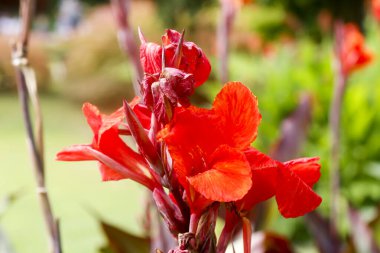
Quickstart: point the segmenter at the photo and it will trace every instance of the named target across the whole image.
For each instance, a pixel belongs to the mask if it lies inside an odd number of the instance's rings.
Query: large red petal
[[[280,182],[279,182],[276,194],[276,199],[280,213],[286,218],[292,218],[296,217],[301,216],[313,210],[319,206],[322,200],[320,196],[319,196],[298,176],[287,168],[283,166],[280,171]]]
[[[278,181],[278,162],[272,159],[268,156],[252,148],[248,149],[250,150],[245,151],[245,155],[250,165],[252,172],[252,187],[244,197],[243,199],[239,200],[236,204],[239,210],[250,210],[257,204],[274,196],[276,192]]]
[[[99,141],[99,151],[116,161],[122,165],[128,168],[135,173],[142,175],[144,174],[143,170],[147,170],[148,166],[146,162],[142,156],[134,151],[124,143],[124,141],[119,137],[117,129],[113,128],[103,133]]]
[[[213,104],[213,108],[215,111],[221,118],[224,123],[223,131],[227,142],[230,146],[242,149],[249,147],[256,137],[258,128],[261,118],[258,108],[258,103],[256,98],[249,89],[239,82],[231,82],[226,84],[217,96]]]
[[[171,156],[173,160],[174,169],[181,184],[186,185],[187,183],[186,177],[194,175],[206,169],[203,160],[210,156],[220,144],[222,134],[220,131],[219,122],[217,117],[212,111],[191,106],[187,108],[176,108],[173,120],[171,122],[164,130],[160,132],[159,136],[164,139],[168,147]]]
[[[212,156],[210,163],[211,167],[207,170],[196,175],[188,177],[189,183],[193,186],[196,191],[200,193],[208,199],[223,202],[235,201],[242,198],[250,188],[252,183],[251,180],[251,170],[243,152],[236,150],[225,145],[218,148]]]
[[[319,157],[315,157],[311,158],[301,158],[289,161],[283,164],[287,167],[294,173],[302,179],[305,183],[311,187],[318,181],[321,175],[320,170]]]

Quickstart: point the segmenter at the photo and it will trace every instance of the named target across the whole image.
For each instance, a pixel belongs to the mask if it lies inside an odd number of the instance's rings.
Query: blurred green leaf
[[[137,253],[135,252],[144,253],[150,253],[150,239],[148,238],[140,237],[133,235],[114,226],[109,224],[102,221],[101,226],[108,240],[109,246],[102,248],[100,252],[107,253]]]

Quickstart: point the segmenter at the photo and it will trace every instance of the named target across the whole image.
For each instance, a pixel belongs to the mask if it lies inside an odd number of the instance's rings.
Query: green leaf
[[[137,253],[135,252],[142,253],[150,253],[150,239],[145,237],[140,237],[131,234],[116,227],[102,221],[101,226],[108,240],[109,246],[101,249],[101,252],[106,253]]]

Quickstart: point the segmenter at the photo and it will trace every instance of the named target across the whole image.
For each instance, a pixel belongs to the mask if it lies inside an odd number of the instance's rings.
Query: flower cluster
[[[92,144],[71,146],[58,153],[57,158],[64,161],[97,160],[103,180],[131,179],[143,185],[151,191],[158,209],[172,234],[179,238],[179,246],[170,252],[212,252],[208,249],[217,249],[217,252],[224,252],[231,236],[232,231],[242,219],[244,228],[247,223],[246,214],[257,204],[272,197],[276,198],[280,213],[286,218],[300,216],[313,210],[321,203],[321,198],[311,189],[320,177],[320,166],[317,158],[302,158],[283,163],[275,160],[250,146],[256,137],[261,117],[258,107],[258,101],[249,89],[239,82],[226,83],[215,99],[211,109],[203,109],[190,104],[189,97],[197,86],[202,85],[207,79],[211,69],[208,59],[200,48],[194,43],[184,41],[183,34],[168,29],[162,39],[162,46],[147,42],[140,32],[141,45],[140,56],[145,75],[141,82],[142,100],[136,98],[110,115],[101,114],[95,106],[87,103],[83,107],[83,112],[94,134]],[[225,228],[217,241],[213,229],[216,221],[218,208],[225,208],[227,212]],[[133,136],[139,151],[134,150],[123,140],[123,136]]]

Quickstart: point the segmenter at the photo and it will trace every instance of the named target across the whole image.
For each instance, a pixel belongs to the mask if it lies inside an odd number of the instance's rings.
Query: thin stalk
[[[330,109],[330,121],[331,143],[331,166],[330,173],[331,207],[331,214],[330,212],[331,224],[336,226],[337,224],[339,205],[340,179],[340,121],[342,108],[342,104],[346,88],[346,78],[339,74],[338,75],[334,88],[333,98],[332,105]]]
[[[118,28],[118,39],[120,47],[123,51],[128,57],[133,66],[134,76],[132,81],[135,94],[140,96],[140,86],[138,81],[143,79],[143,71],[142,67],[140,63],[139,52],[138,47],[134,38],[132,29],[131,28],[129,22],[130,0],[111,0],[111,4],[114,14],[115,18]]]
[[[33,70],[29,67],[27,55],[28,45],[30,30],[35,4],[35,0],[20,0],[20,15],[22,18],[22,28],[19,40],[13,47],[12,62],[15,68],[17,85],[20,103],[22,110],[23,118],[26,129],[28,146],[31,154],[37,187],[37,192],[46,226],[50,247],[50,252],[55,253],[62,253],[59,235],[58,226],[52,212],[52,210],[45,183],[44,168],[43,143],[43,136],[42,117],[37,94],[37,90],[35,76]],[[36,116],[34,120],[37,129],[35,133],[33,130],[33,122],[30,111],[29,102],[29,97],[32,101],[33,107]]]
[[[331,226],[338,228],[338,223],[339,197],[340,191],[340,123],[341,119],[342,105],[347,84],[347,76],[343,71],[341,63],[339,59],[339,55],[341,50],[342,38],[340,26],[341,25],[337,24],[335,35],[335,53],[336,59],[334,88],[332,102],[330,109],[329,119],[330,127],[331,140],[330,171],[330,181],[331,203],[330,218],[331,222]]]

